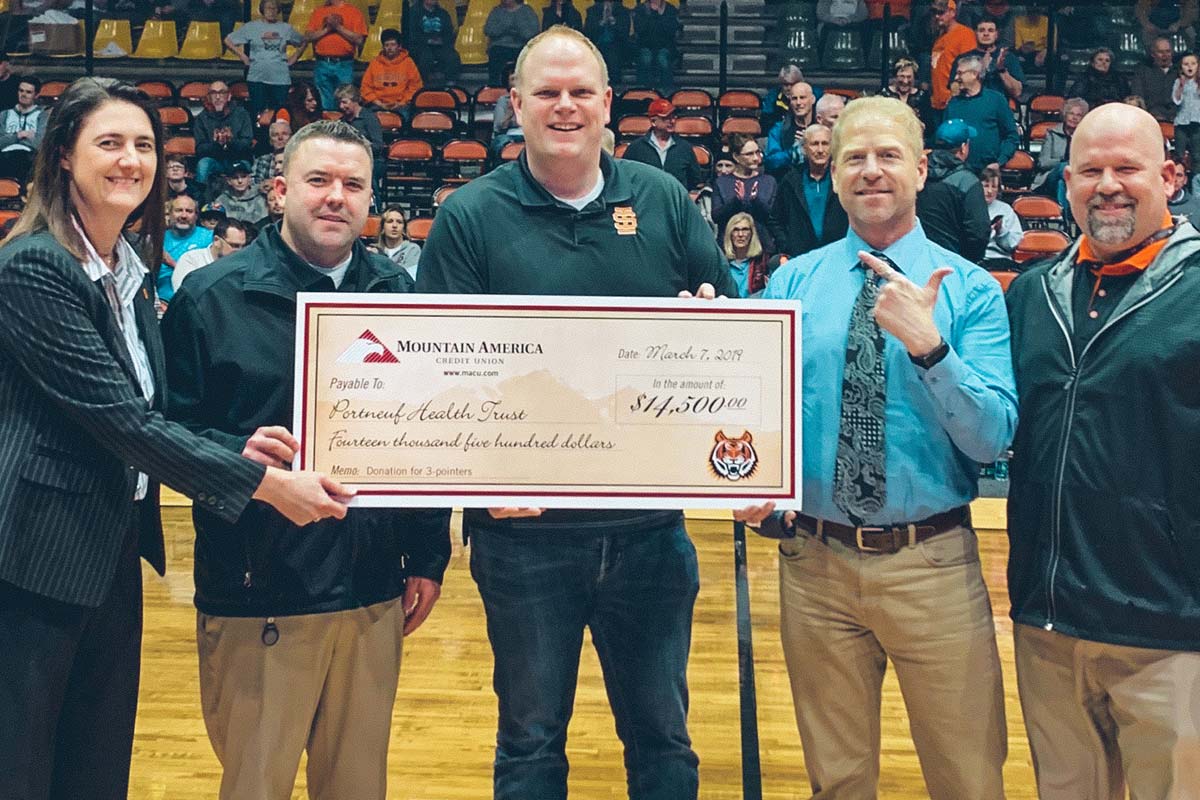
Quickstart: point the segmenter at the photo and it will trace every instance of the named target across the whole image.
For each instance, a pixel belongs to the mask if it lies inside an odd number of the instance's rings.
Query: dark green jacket
[[[168,415],[190,429],[239,453],[257,427],[274,425],[292,428],[296,294],[302,291],[336,291],[332,281],[309,266],[283,243],[276,226],[265,229],[251,245],[191,275],[175,297],[162,324],[168,370]],[[223,616],[258,616],[320,613],[370,605],[402,595],[406,572],[440,581],[449,559],[449,510],[352,508],[344,520],[329,519],[300,528],[263,503],[253,502],[235,523],[231,524],[194,505],[196,605],[204,613]],[[350,267],[338,292],[411,292],[413,283],[404,270],[356,243]]]
[[[1148,269],[1129,290],[1101,330],[1080,349],[1071,344],[1074,246],[1063,256],[1024,272],[1007,291],[1015,372],[1020,403],[1008,505],[1009,558],[1008,579],[1013,621],[1059,631],[1078,638],[1122,645],[1175,650],[1200,650],[1200,495],[1195,484],[1200,473],[1200,328],[1195,319],[1200,297],[1200,234],[1185,221]]]

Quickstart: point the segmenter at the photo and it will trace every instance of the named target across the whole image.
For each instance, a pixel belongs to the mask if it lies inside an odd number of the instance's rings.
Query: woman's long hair
[[[146,96],[133,85],[112,79],[84,77],[74,81],[63,93],[51,112],[42,142],[36,153],[29,197],[22,215],[5,242],[26,234],[46,230],[77,259],[84,260],[86,248],[73,221],[75,215],[70,193],[72,174],[62,166],[62,159],[74,150],[79,134],[89,116],[107,102],[119,101],[131,104],[147,115],[153,133],[156,161],[156,172],[147,197],[125,220],[124,231],[140,224],[143,262],[152,270],[156,269],[161,257],[165,225],[163,210],[166,194],[166,175],[161,121]]]
[[[398,204],[390,204],[384,208],[380,216],[380,229],[377,238],[377,244],[382,248],[388,246],[385,241],[383,221],[389,212],[398,212],[404,222],[401,235],[401,242],[407,241],[407,217],[404,212],[404,207]]]
[[[287,110],[292,130],[296,131],[308,124],[323,118],[319,94],[312,83],[304,81],[295,81],[288,93],[285,108]],[[317,106],[314,112],[308,112],[305,107],[305,99],[310,92],[317,101]]]

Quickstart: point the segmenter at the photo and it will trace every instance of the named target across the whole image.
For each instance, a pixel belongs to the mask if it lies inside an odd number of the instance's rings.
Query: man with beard
[[[164,236],[163,261],[157,279],[157,291],[160,302],[168,304],[173,296],[172,274],[177,261],[186,251],[210,246],[212,238],[212,231],[197,224],[198,218],[198,208],[197,201],[189,195],[181,194],[172,199],[169,205],[169,219],[170,225]]]
[[[1075,133],[1064,178],[1072,214],[1084,233],[1074,247],[1018,277],[1007,292],[1021,419],[1014,444],[1008,507],[1010,550],[1008,579],[1019,691],[1041,799],[1136,797],[1179,798],[1200,796],[1200,730],[1196,691],[1200,679],[1200,496],[1195,489],[1200,431],[1200,331],[1192,321],[1200,298],[1200,234],[1187,220],[1169,216],[1167,205],[1175,169],[1164,157],[1161,130],[1151,114],[1126,104],[1108,104],[1087,114]]]

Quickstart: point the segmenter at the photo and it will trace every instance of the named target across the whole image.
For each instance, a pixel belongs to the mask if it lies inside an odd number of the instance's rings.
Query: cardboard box
[[[83,48],[83,27],[82,22],[75,24],[55,24],[35,23],[31,22],[28,26],[30,52],[34,54],[51,55],[66,55],[82,53]]]

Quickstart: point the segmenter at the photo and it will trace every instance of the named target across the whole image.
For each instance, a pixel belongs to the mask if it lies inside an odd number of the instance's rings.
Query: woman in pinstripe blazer
[[[59,798],[107,800],[126,797],[137,694],[141,628],[141,553],[161,573],[165,566],[156,481],[163,480],[233,522],[253,498],[271,504],[298,524],[345,513],[345,490],[327,477],[266,467],[193,435],[162,417],[163,357],[154,308],[154,279],[142,264],[158,264],[162,244],[165,173],[159,119],[135,88],[109,80],[84,78],[69,86],[53,112],[37,159],[29,205],[0,252],[0,643],[0,798]],[[139,220],[147,250],[139,256],[121,234]]]

